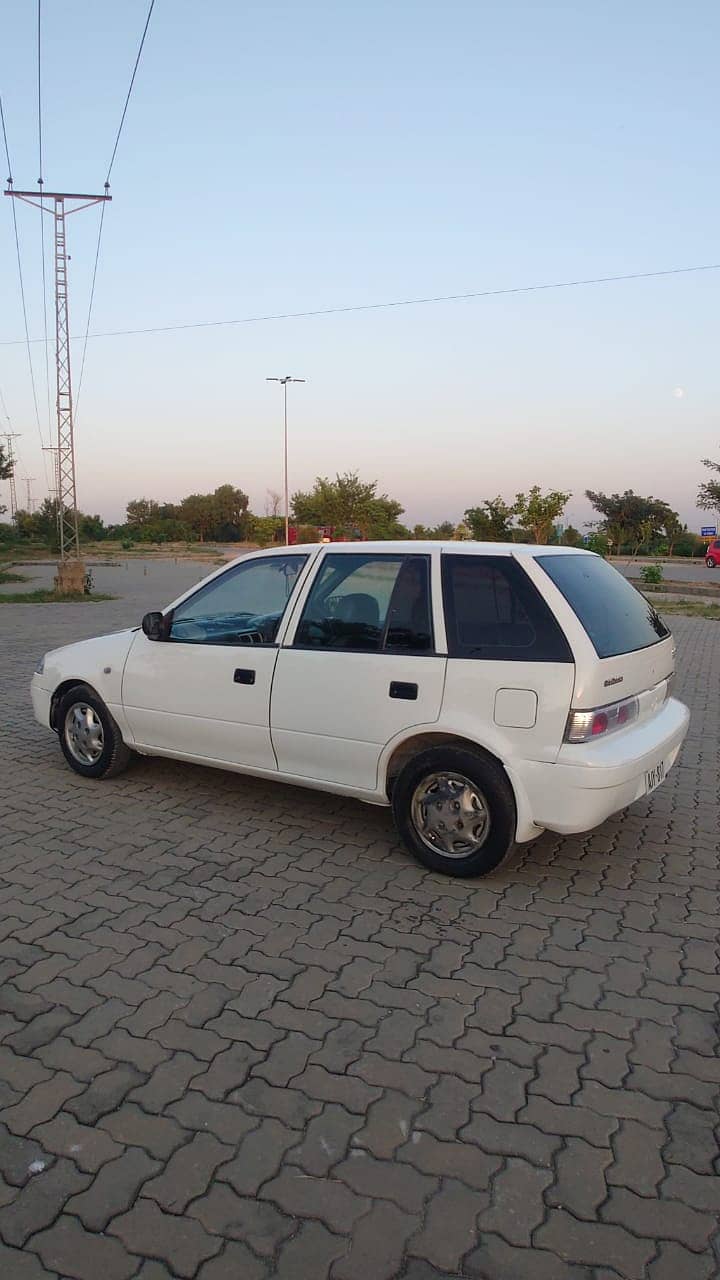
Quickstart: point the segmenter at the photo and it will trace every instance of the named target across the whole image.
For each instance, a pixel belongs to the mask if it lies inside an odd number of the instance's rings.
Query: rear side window
[[[449,657],[520,661],[573,662],[570,647],[555,617],[521,566],[511,557],[460,555],[443,555],[442,579]]]
[[[583,626],[600,658],[606,658],[636,651],[664,640],[670,633],[651,603],[632,586],[623,575],[601,558],[588,555],[537,556],[537,561],[562,593]]]

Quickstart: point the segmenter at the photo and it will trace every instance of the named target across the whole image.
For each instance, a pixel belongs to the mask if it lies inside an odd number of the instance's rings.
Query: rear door
[[[281,773],[319,779],[362,790],[375,790],[380,751],[396,734],[413,725],[434,723],[439,718],[446,664],[445,655],[436,653],[430,603],[430,556],[394,553],[328,551],[321,559],[294,633],[280,650],[272,689],[271,712],[272,740]]]
[[[572,697],[575,670],[572,652],[562,630],[545,601],[511,554],[485,555],[469,550],[442,556],[442,575],[448,657],[443,723],[464,726],[466,733],[510,763],[515,755],[521,759],[554,762],[561,745]]]

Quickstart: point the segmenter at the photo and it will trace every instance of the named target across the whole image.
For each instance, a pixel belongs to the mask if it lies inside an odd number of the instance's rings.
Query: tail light
[[[573,744],[589,742],[626,727],[638,718],[639,710],[639,699],[635,696],[598,708],[587,710],[575,710],[570,712],[565,732],[565,741]]]

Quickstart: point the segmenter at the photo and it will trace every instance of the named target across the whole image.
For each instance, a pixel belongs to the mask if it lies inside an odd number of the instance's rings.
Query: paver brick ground
[[[28,683],[36,654],[72,640],[134,623],[203,575],[200,564],[154,564],[96,570],[96,584],[119,598],[99,605],[3,606],[0,615],[0,1259],[2,1280],[290,1278],[324,1280],[705,1280],[719,1274],[718,1025],[720,626],[677,617],[678,689],[694,713],[688,742],[665,787],[592,833],[567,839],[546,833],[487,881],[461,883],[424,872],[401,849],[387,813],[337,798],[161,760],[140,760],[116,781],[89,783],[68,772],[54,738],[31,721]]]

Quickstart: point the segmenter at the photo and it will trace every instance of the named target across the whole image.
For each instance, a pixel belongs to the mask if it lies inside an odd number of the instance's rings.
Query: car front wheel
[[[513,847],[516,823],[514,796],[505,772],[495,760],[479,751],[451,746],[428,749],[413,758],[404,766],[393,788],[392,805],[396,825],[407,847],[424,866],[456,877],[477,877],[486,875],[498,867]]]
[[[83,777],[99,779],[115,776],[126,768],[132,753],[123,741],[118,725],[99,696],[87,686],[81,685],[68,691],[61,699],[57,708],[55,720],[63,753],[70,767]]]
[[[712,557],[708,556],[705,562],[708,568],[714,568],[716,562]]]

